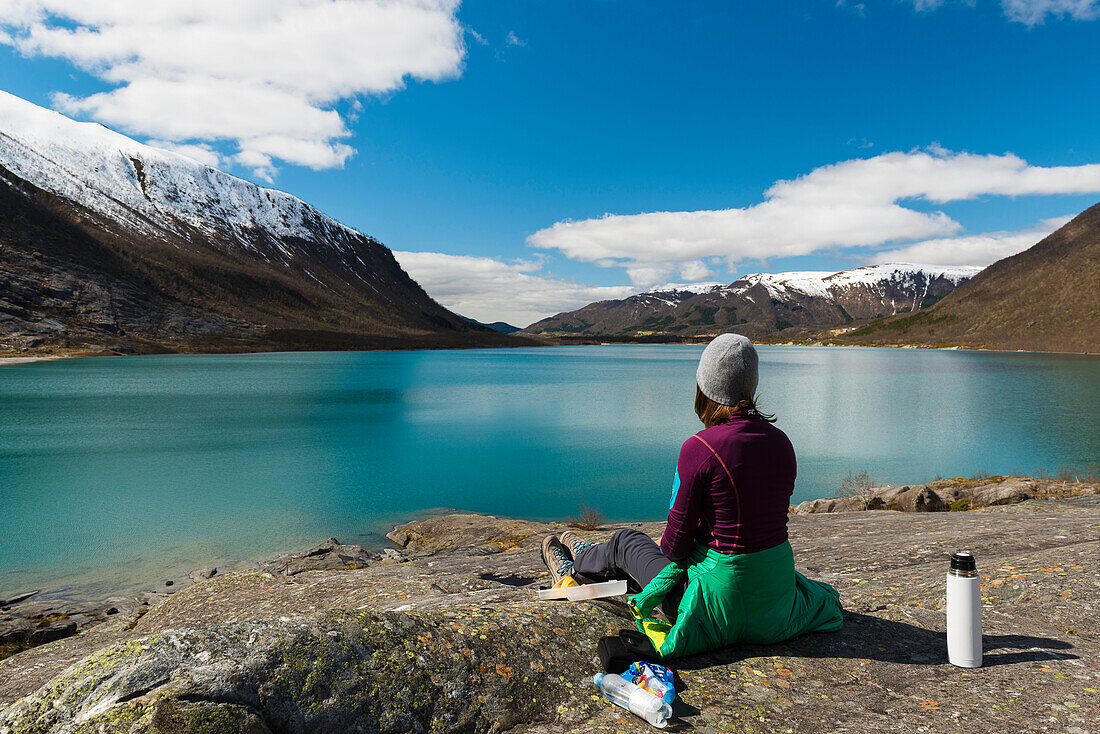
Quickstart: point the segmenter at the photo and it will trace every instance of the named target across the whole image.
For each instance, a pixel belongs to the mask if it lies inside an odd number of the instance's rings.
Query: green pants
[[[648,635],[663,658],[678,657],[741,643],[776,643],[807,632],[837,631],[843,626],[842,609],[837,591],[826,583],[809,580],[795,570],[791,545],[785,541],[767,550],[745,554],[725,554],[697,544],[686,560],[670,564],[639,593],[630,599],[639,630]],[[688,580],[674,625],[662,624],[648,619],[650,612],[683,577],[685,573]]]

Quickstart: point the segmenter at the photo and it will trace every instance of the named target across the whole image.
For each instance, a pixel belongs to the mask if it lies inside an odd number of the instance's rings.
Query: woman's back
[[[797,469],[793,448],[785,433],[762,418],[745,418],[735,414],[730,421],[703,430],[686,441],[681,449],[668,523],[661,544],[664,554],[673,560],[686,557],[695,542],[725,553],[752,553],[776,546],[787,539],[787,515]]]

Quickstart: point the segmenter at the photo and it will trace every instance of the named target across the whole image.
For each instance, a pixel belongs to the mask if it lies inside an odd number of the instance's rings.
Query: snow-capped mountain
[[[771,299],[780,302],[795,303],[806,298],[818,298],[841,306],[854,319],[870,318],[919,309],[925,305],[931,291],[935,289],[934,297],[941,297],[951,289],[945,286],[957,287],[981,271],[980,267],[946,267],[905,263],[890,263],[862,267],[835,273],[815,271],[749,275],[728,286],[730,294],[746,294],[746,298],[752,299],[751,291],[758,286],[763,287]]]
[[[529,326],[525,331],[545,335],[638,336],[698,336],[736,329],[751,336],[760,336],[794,326],[816,329],[834,327],[858,319],[866,319],[916,310],[930,305],[979,272],[980,268],[891,263],[838,272],[793,272],[773,274],[759,273],[746,276],[728,285],[712,284],[672,284],[622,299],[595,303],[573,312],[558,315]]]
[[[725,287],[723,283],[714,282],[712,283],[668,283],[660,287],[653,288],[645,292],[651,294],[658,293],[699,294],[708,292],[717,288]]]
[[[700,294],[724,287],[722,284],[674,284],[670,283],[648,291],[630,296],[625,300],[635,304],[640,308],[668,306],[674,306],[685,300],[692,298]]]
[[[81,123],[0,91],[0,204],[10,226],[0,230],[0,351],[47,345],[76,346],[87,343],[124,351],[171,348],[237,348],[225,341],[241,341],[239,348],[265,348],[256,342],[274,340],[280,348],[370,345],[400,346],[403,341],[464,343],[466,334],[479,339],[487,333],[436,304],[400,267],[389,250],[375,240],[341,224],[290,194],[256,185],[173,152],[147,146],[95,123]]]
[[[299,199],[281,191],[261,187],[178,154],[139,143],[96,123],[80,123],[0,90],[0,164],[11,173],[45,191],[82,205],[101,218],[105,227],[174,243],[200,235],[217,238],[218,244],[259,251],[274,250],[275,258],[288,262],[306,241],[311,242],[309,256],[322,248],[350,254],[353,241],[364,236],[334,220]]]

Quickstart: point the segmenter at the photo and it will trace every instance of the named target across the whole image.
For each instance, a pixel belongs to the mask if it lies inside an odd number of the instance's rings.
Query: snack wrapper
[[[654,663],[640,662],[635,662],[622,674],[622,678],[635,684],[671,705],[675,699],[675,694],[672,671],[665,667]]]

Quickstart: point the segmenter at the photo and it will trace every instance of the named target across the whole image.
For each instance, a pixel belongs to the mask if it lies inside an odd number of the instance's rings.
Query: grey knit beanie
[[[738,334],[727,333],[720,335],[710,342],[702,354],[697,371],[697,384],[705,396],[718,403],[734,407],[740,400],[753,398],[758,384],[758,355],[750,339]]]

